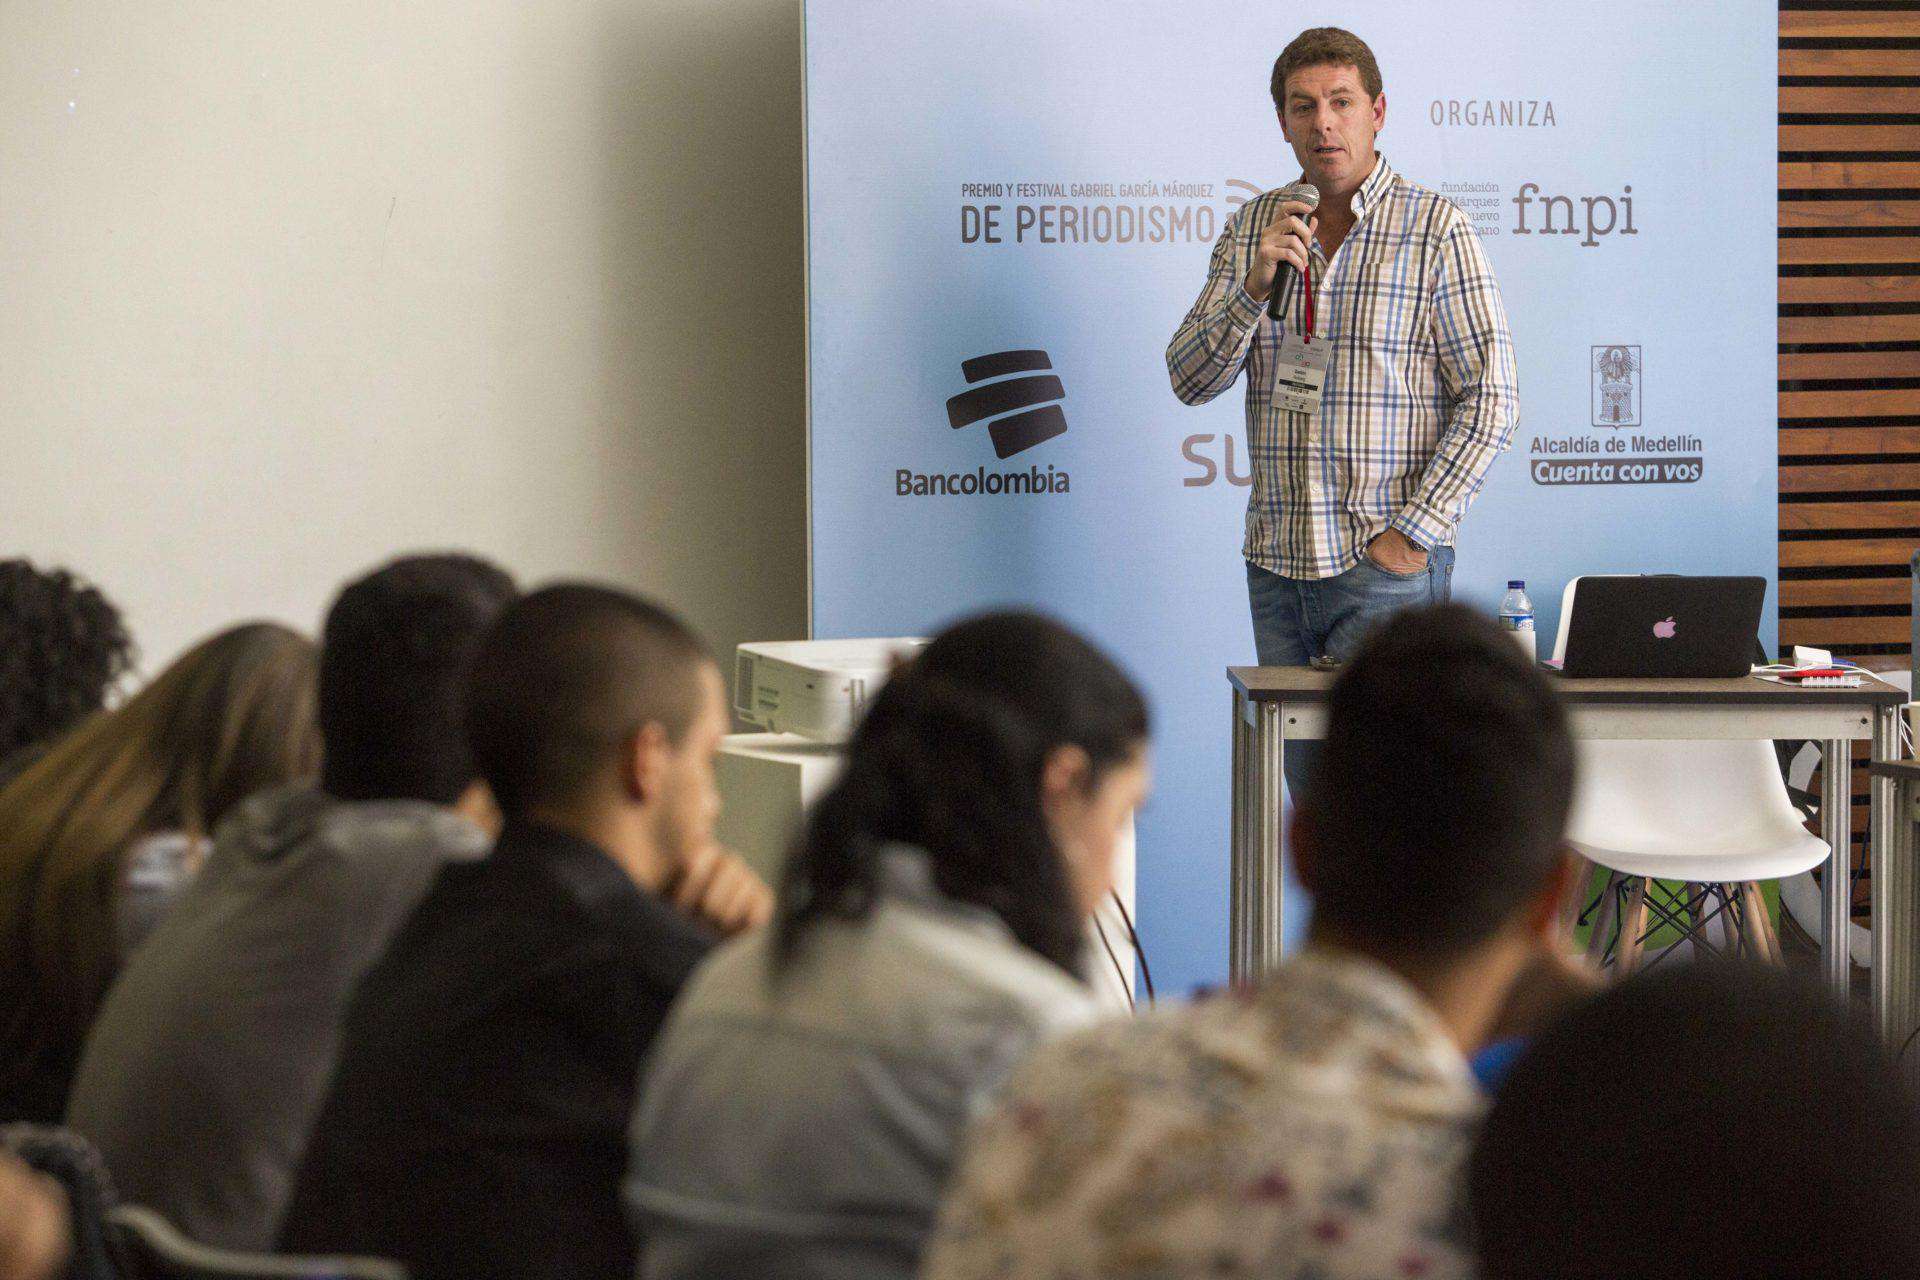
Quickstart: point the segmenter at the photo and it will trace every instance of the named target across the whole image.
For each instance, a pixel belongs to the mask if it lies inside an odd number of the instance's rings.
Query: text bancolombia
[[[896,496],[959,496],[1018,494],[1048,495],[1069,493],[1070,474],[1050,465],[1043,470],[1035,465],[1025,471],[989,472],[983,465],[972,472],[938,473],[920,473],[905,469],[895,470]]]

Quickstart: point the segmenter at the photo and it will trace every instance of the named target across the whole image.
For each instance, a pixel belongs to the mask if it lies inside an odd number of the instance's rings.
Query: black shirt
[[[713,944],[712,935],[639,887],[598,847],[549,827],[509,824],[492,854],[480,862],[449,867],[365,979],[349,1010],[332,1087],[308,1147],[281,1234],[283,1251],[370,1254],[403,1262],[415,1280],[627,1280],[635,1271],[636,1245],[622,1213],[620,1190],[640,1063],[675,994]]]

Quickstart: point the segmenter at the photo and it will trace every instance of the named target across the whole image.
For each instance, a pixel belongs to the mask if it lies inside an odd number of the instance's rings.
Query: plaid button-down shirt
[[[1206,286],[1168,345],[1167,361],[1174,391],[1187,404],[1207,403],[1247,372],[1246,417],[1253,477],[1243,555],[1264,569],[1294,578],[1328,578],[1357,566],[1370,540],[1392,527],[1423,548],[1449,544],[1495,457],[1509,446],[1519,416],[1514,350],[1500,291],[1470,221],[1449,200],[1400,178],[1382,156],[1353,198],[1354,225],[1330,264],[1317,243],[1311,248],[1319,313],[1315,329],[1334,344],[1320,411],[1314,416],[1280,410],[1271,403],[1274,362],[1285,326],[1301,324],[1304,301],[1297,272],[1282,293],[1283,323],[1271,322],[1243,287],[1260,236],[1278,209],[1280,190],[1258,196],[1228,220],[1214,248]]]

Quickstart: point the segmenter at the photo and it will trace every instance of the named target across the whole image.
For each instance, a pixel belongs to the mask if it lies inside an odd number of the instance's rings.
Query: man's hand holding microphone
[[[1276,290],[1276,281],[1284,267],[1301,273],[1307,270],[1311,241],[1318,229],[1318,219],[1312,215],[1319,202],[1318,190],[1304,183],[1290,189],[1287,198],[1282,199],[1273,219],[1263,232],[1257,244],[1254,259],[1244,283],[1247,294],[1257,302],[1268,302]]]

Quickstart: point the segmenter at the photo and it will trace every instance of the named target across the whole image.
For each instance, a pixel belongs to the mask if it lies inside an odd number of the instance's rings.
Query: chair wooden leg
[[[1773,964],[1785,965],[1784,950],[1780,933],[1768,909],[1764,895],[1756,883],[1755,892],[1759,922],[1767,941]]]
[[[1740,956],[1741,932],[1740,885],[1718,885],[1720,897],[1726,906],[1720,913],[1720,938],[1724,938],[1727,956]]]
[[[1646,901],[1647,883],[1645,877],[1634,877],[1622,915],[1616,970],[1621,977],[1631,976],[1640,965],[1643,950],[1642,937],[1646,927],[1647,911]]]
[[[1682,889],[1687,905],[1690,950],[1696,958],[1701,956],[1709,941],[1707,931],[1708,926],[1706,917],[1710,908],[1711,899],[1708,895],[1712,886],[1705,884],[1690,882],[1684,885]]]
[[[1764,963],[1777,965],[1783,963],[1783,955],[1769,918],[1764,897],[1757,882],[1748,881],[1739,885],[1742,926],[1753,956]]]
[[[1741,883],[1728,883],[1724,888],[1729,897],[1729,906],[1724,915],[1728,923],[1729,951],[1736,958],[1765,960],[1762,940],[1752,926],[1750,908]]]
[[[1729,912],[1729,928],[1739,928],[1746,944],[1743,953],[1763,962],[1767,961],[1770,953],[1777,959],[1777,947],[1773,942],[1771,930],[1765,928],[1764,911],[1758,914],[1759,928],[1755,928],[1755,913],[1749,904],[1742,884],[1737,883],[1726,886],[1730,900],[1740,908],[1737,912]]]
[[[1609,871],[1602,894],[1591,928],[1587,952],[1588,959],[1597,965],[1604,959],[1608,937],[1616,916],[1617,888],[1622,877],[1616,872]]]
[[[1592,879],[1593,863],[1576,853],[1571,855],[1574,866],[1571,885],[1562,909],[1562,917],[1565,943],[1571,945],[1578,927],[1579,920]]]

